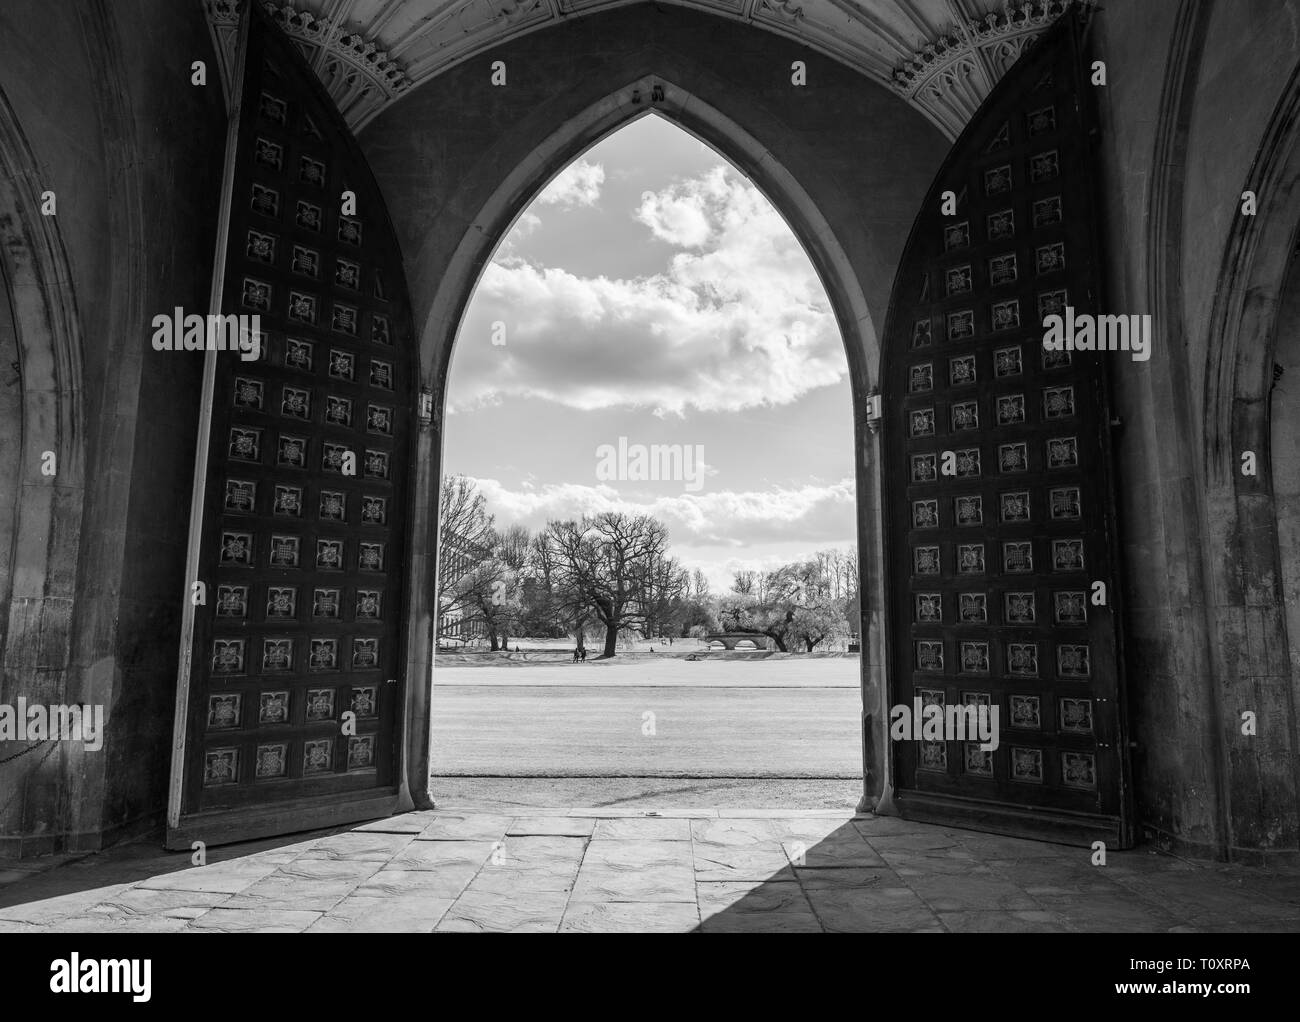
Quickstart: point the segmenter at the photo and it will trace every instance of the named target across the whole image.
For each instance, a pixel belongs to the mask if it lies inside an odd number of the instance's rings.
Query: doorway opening
[[[857,805],[862,785],[857,499],[850,369],[835,312],[807,251],[757,186],[715,149],[666,118],[650,114],[625,123],[570,162],[538,192],[501,239],[461,316],[445,392],[432,741],[434,796],[456,802],[540,800],[534,804],[603,804],[657,798],[675,805],[732,798],[812,808]]]

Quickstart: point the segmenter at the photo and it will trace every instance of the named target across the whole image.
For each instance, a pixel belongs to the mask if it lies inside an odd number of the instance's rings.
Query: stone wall
[[[1118,450],[1128,671],[1139,818],[1152,838],[1196,855],[1253,859],[1298,848],[1295,681],[1277,579],[1276,517],[1266,480],[1243,500],[1230,467],[1244,447],[1267,448],[1267,441],[1233,441],[1234,391],[1217,392],[1217,379],[1237,355],[1213,320],[1230,281],[1225,264],[1264,137],[1297,63],[1295,15],[1276,3],[1165,0],[1155,3],[1108,5],[1094,17],[1094,55],[1107,61],[1109,83],[1100,93],[1108,244],[1108,300],[1114,311],[1154,315],[1154,355],[1148,363],[1116,363],[1113,380],[1123,428]],[[1241,734],[1241,713],[1251,709],[1263,723],[1255,739]],[[1268,339],[1249,331],[1248,343],[1263,351]],[[1239,328],[1240,310],[1226,318]]]
[[[224,106],[201,6],[156,0],[54,4],[16,0],[0,8],[0,91],[13,115],[7,153],[21,175],[10,191],[15,208],[0,211],[63,260],[68,279],[43,280],[17,330],[31,343],[23,386],[37,387],[44,363],[55,362],[54,377],[75,365],[79,380],[58,379],[57,417],[42,422],[27,413],[23,426],[33,442],[60,449],[59,474],[0,492],[7,505],[16,501],[51,554],[37,564],[30,541],[17,552],[28,561],[16,586],[6,641],[0,703],[17,697],[104,705],[108,723],[104,750],[93,754],[70,742],[0,767],[0,851],[28,854],[96,846],[118,834],[157,824],[164,804],[170,736],[201,358],[151,351],[151,317],[176,305],[206,309],[224,142]],[[37,336],[40,316],[64,318],[73,344],[55,352]],[[190,64],[205,59],[212,74],[204,88],[190,85]],[[42,220],[39,191],[56,192],[57,214]]]

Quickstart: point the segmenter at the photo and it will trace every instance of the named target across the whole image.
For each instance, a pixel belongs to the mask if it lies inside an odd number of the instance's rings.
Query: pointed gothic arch
[[[1300,452],[1294,443],[1275,447],[1273,392],[1286,289],[1295,286],[1295,252],[1300,233],[1300,68],[1292,74],[1270,118],[1241,193],[1253,192],[1258,205],[1255,215],[1244,215],[1240,205],[1227,238],[1208,333],[1219,340],[1206,371],[1202,454],[1208,507],[1217,512],[1210,520],[1207,537],[1215,554],[1208,559],[1211,591],[1215,592],[1212,635],[1227,636],[1216,644],[1216,688],[1223,705],[1217,724],[1218,759],[1223,765],[1221,827],[1213,851],[1220,858],[1235,858],[1239,849],[1270,845],[1294,847],[1300,815],[1300,767],[1297,758],[1296,724],[1300,716],[1296,662],[1290,654],[1300,616],[1294,586],[1294,540],[1274,480],[1297,472]],[[1265,744],[1243,734],[1241,712],[1248,709],[1275,723]],[[1239,796],[1265,776],[1270,790],[1285,794],[1263,814],[1253,799]],[[1242,456],[1253,453],[1256,470],[1248,474]],[[1242,628],[1254,633],[1255,641],[1241,642]]]
[[[20,394],[20,422],[4,426],[20,431],[17,478],[4,480],[4,499],[14,503],[8,591],[0,595],[8,616],[0,623],[0,647],[4,652],[0,702],[11,702],[14,694],[63,703],[71,654],[71,620],[75,597],[84,489],[84,446],[81,337],[71,270],[56,218],[42,214],[42,194],[37,161],[6,95],[0,92],[0,285],[6,286],[16,335]],[[0,787],[10,790],[26,783],[39,770],[40,758],[31,756],[27,764],[13,764]],[[24,799],[11,800],[17,822],[2,829],[23,833]]]
[[[864,791],[861,806],[872,810],[888,800],[891,764],[884,730],[888,720],[887,690],[884,684],[883,553],[880,525],[880,482],[873,428],[868,425],[868,401],[878,379],[881,351],[866,293],[857,268],[811,195],[778,158],[734,119],[663,74],[641,74],[557,125],[529,155],[506,173],[466,224],[446,265],[407,264],[413,294],[428,289],[433,297],[423,322],[417,325],[421,374],[435,429],[420,433],[413,468],[416,505],[412,526],[408,677],[426,682],[408,685],[403,776],[416,805],[432,805],[426,786],[431,761],[432,663],[436,609],[429,605],[436,571],[438,486],[441,477],[443,412],[452,351],[463,313],[495,249],[530,203],[556,175],[595,144],[637,119],[655,112],[717,150],[748,176],[785,220],[806,251],[827,292],[843,339],[849,368],[853,404],[859,564],[863,646],[861,682]]]

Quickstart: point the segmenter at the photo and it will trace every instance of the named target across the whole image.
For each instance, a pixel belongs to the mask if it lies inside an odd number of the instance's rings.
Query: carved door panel
[[[973,118],[934,183],[908,242],[891,301],[882,371],[884,478],[891,705],[997,708],[1000,745],[943,735],[892,741],[898,807],[905,816],[997,831],[1083,842],[1131,843],[1127,751],[1120,644],[1107,371],[1125,371],[1130,354],[1046,350],[1043,319],[1070,306],[1079,314],[1099,312],[1098,221],[1094,200],[1092,87],[1083,76],[1079,25],[1067,15],[1018,61]],[[944,215],[945,192],[956,196],[956,215]]]
[[[376,184],[346,125],[302,57],[255,5],[251,6],[231,196],[221,312],[260,317],[262,353],[255,362],[228,351],[217,355],[197,566],[208,600],[194,609],[192,656],[185,715],[183,776],[172,781],[180,796],[180,819],[173,817],[168,842],[228,840],[386,814],[397,792],[402,683],[407,487],[415,383],[411,325],[400,252]],[[345,216],[343,196],[355,193],[355,212]]]

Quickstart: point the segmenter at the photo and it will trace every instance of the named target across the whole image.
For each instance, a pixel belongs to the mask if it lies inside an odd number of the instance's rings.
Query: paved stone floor
[[[654,815],[622,809],[516,809],[511,812],[445,808],[337,830],[208,850],[208,865],[191,867],[189,853],[166,853],[147,841],[61,862],[0,862],[0,932],[429,931],[792,931],[1123,931],[1300,931],[1300,874],[1186,861],[1145,851],[1110,852],[1105,866],[1092,866],[1090,850],[992,836],[840,811],[688,809]]]

